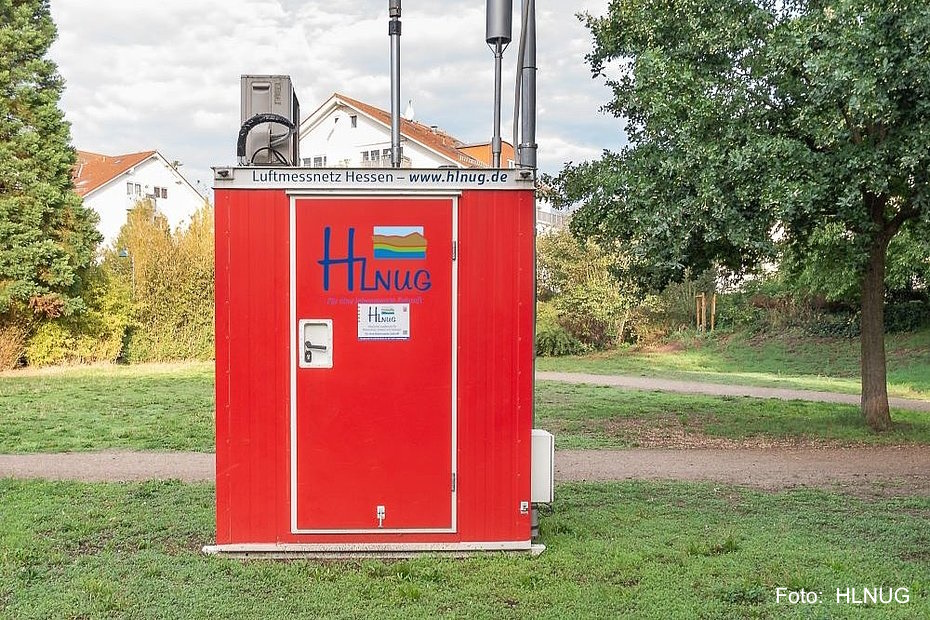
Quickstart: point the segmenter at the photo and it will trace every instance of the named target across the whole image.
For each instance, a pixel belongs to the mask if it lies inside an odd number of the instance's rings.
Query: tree
[[[622,255],[618,252],[606,252],[592,241],[580,242],[567,231],[558,230],[539,235],[537,243],[537,286],[540,302],[550,301],[557,313],[560,325],[581,343],[600,349],[617,344],[628,328],[634,305],[640,300],[638,289],[630,284],[619,285],[614,275],[622,263]]]
[[[862,412],[868,425],[879,431],[891,427],[887,398],[883,319],[887,249],[903,226],[923,227],[930,218],[927,183],[930,169],[930,4],[899,0],[612,0],[605,17],[584,16],[594,36],[594,50],[587,56],[596,77],[610,73],[614,98],[605,108],[625,121],[630,143],[618,153],[605,152],[600,161],[567,166],[552,183],[561,204],[582,203],[571,223],[576,234],[610,241],[623,240],[630,246],[633,273],[654,286],[680,278],[688,266],[698,271],[713,264],[740,275],[776,257],[776,239],[802,250],[824,230],[836,230],[844,243],[861,301]]]
[[[131,210],[113,246],[103,253],[103,265],[114,281],[130,291],[132,321],[124,354],[129,361],[160,361],[209,358],[214,353],[214,261],[213,210],[207,202],[194,214],[186,227],[173,231],[152,200],[138,201]]]
[[[57,105],[64,86],[55,65],[45,57],[57,33],[50,15],[48,0],[0,0],[0,314],[7,319],[21,312],[42,317],[66,315],[81,309],[80,291],[83,275],[90,264],[100,238],[95,228],[96,215],[82,206],[81,200],[73,191],[71,175],[76,155],[70,144],[70,129]]]

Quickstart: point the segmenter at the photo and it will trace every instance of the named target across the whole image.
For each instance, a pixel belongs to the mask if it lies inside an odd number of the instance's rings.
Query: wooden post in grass
[[[695,305],[696,317],[696,323],[698,331],[703,332],[706,330],[706,296],[703,292],[695,296],[696,306]]]
[[[710,327],[710,331],[713,332],[715,328],[716,312],[717,298],[717,294],[713,293],[711,300],[711,310]]]

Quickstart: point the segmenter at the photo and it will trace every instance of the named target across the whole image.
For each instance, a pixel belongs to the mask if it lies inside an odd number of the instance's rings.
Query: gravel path
[[[215,459],[213,454],[176,452],[169,453],[115,451],[104,452],[7,455],[0,455],[0,478],[32,478],[97,482],[131,481],[177,479],[187,482],[213,481],[215,477]]]
[[[543,380],[570,383],[618,387],[626,389],[726,396],[742,396],[786,400],[797,400],[860,405],[860,395],[803,390],[683,381],[636,376],[606,375],[541,371],[536,373],[536,379]],[[930,401],[891,397],[888,404],[893,408],[918,411],[930,412]]]
[[[678,450],[644,449],[600,451],[559,451],[556,456],[556,479],[562,481],[593,481],[638,479],[718,482],[724,484],[744,485],[773,490],[797,487],[837,488],[871,494],[877,491],[930,496],[930,446],[891,447],[724,449],[696,449]]]
[[[706,481],[750,486],[773,490],[796,487],[839,488],[871,494],[876,490],[913,495],[930,495],[930,446],[895,447],[718,449],[663,450],[653,449],[561,451],[556,452],[556,481],[600,481],[632,479]],[[153,479],[178,479],[189,482],[214,481],[214,455],[201,453],[109,452],[20,455],[0,455],[0,477],[90,481],[133,481]]]

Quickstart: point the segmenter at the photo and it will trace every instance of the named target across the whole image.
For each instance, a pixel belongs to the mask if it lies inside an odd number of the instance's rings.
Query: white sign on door
[[[410,340],[410,304],[358,304],[358,340]]]

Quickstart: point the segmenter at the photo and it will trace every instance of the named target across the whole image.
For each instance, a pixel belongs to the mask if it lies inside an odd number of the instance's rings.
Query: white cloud
[[[55,0],[51,7],[60,33],[51,53],[68,85],[61,104],[71,124],[76,147],[111,154],[158,148],[167,158],[181,160],[192,180],[209,180],[209,166],[233,162],[235,138],[239,123],[239,75],[249,73],[282,73],[292,75],[304,113],[310,112],[335,90],[385,108],[389,105],[389,45],[386,0],[345,0],[338,2],[291,0],[164,0],[150,2]],[[491,133],[492,55],[484,43],[484,3],[479,0],[407,0],[403,17],[403,101],[413,98],[418,120],[438,125],[465,141],[488,140]],[[591,48],[590,36],[574,14],[580,11],[605,12],[607,0],[571,0],[564,2],[539,2],[539,161],[542,169],[554,173],[564,161],[594,158],[605,148],[615,148],[621,143],[620,122],[597,112],[610,96],[609,90],[592,78],[582,56]],[[505,55],[503,135],[510,139],[516,40]],[[515,10],[514,35],[519,28]]]

